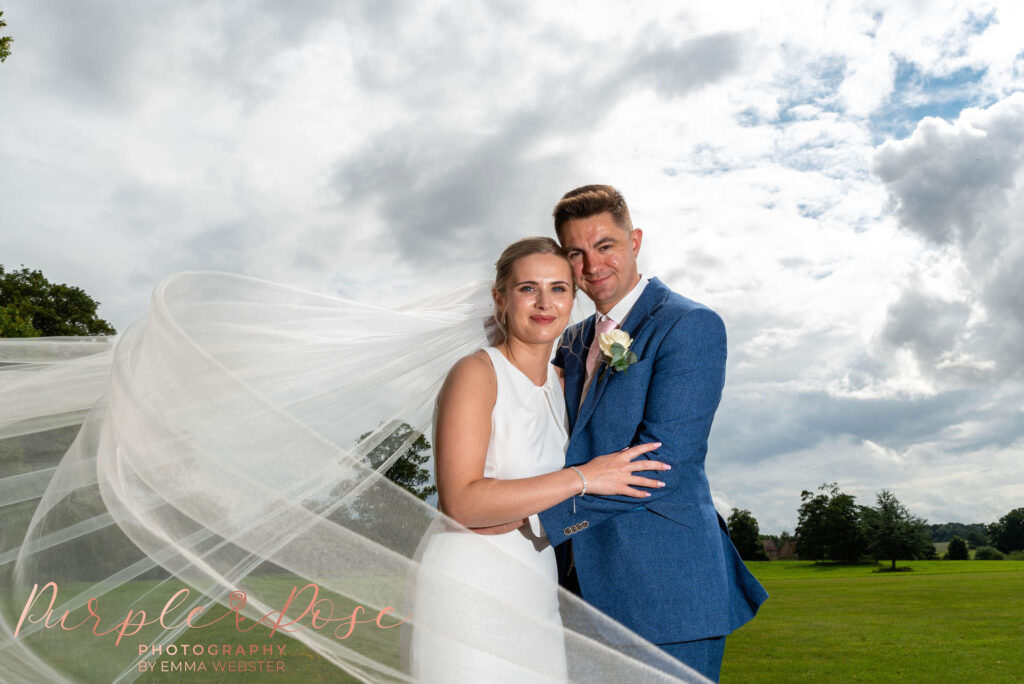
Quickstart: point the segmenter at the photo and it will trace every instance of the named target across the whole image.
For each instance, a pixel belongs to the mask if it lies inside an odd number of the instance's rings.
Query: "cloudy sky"
[[[1024,7],[1016,0],[996,1],[560,2],[237,1],[212,3],[0,0],[14,52],[0,67],[0,264],[41,269],[51,280],[79,285],[101,302],[101,314],[121,329],[143,314],[153,285],[171,272],[198,269],[229,270],[358,299],[395,302],[487,275],[500,247],[521,236],[550,233],[550,208],[565,190],[587,182],[610,182],[623,190],[644,236],[641,269],[722,313],[731,335],[726,394],[714,429],[708,468],[720,510],[749,508],[768,532],[794,529],[800,492],[831,480],[866,504],[884,487],[929,521],[988,522],[1024,504],[1024,352]]]

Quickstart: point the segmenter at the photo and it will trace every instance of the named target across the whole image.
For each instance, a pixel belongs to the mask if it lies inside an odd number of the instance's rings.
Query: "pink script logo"
[[[183,627],[190,629],[206,629],[233,614],[237,632],[248,632],[260,625],[270,627],[271,637],[278,631],[289,633],[303,630],[307,625],[297,623],[308,615],[312,629],[320,631],[331,627],[336,640],[348,639],[358,624],[375,623],[379,629],[391,629],[405,622],[408,618],[386,625],[381,620],[394,610],[389,606],[380,610],[375,617],[360,618],[367,610],[361,605],[356,605],[350,613],[335,617],[335,606],[332,600],[319,597],[320,589],[316,583],[309,583],[300,588],[294,586],[282,609],[266,613],[256,620],[241,616],[247,602],[246,592],[231,591],[225,613],[204,623],[201,617],[212,609],[206,606],[195,607],[181,620],[175,623],[170,622],[170,614],[189,598],[191,590],[185,588],[178,591],[166,602],[158,616],[149,619],[145,610],[129,610],[123,620],[106,629],[102,629],[97,598],[90,598],[86,605],[87,615],[74,625],[69,625],[71,610],[65,610],[59,618],[54,616],[53,611],[58,595],[58,585],[52,580],[39,589],[39,584],[34,584],[14,632],[16,638],[26,622],[36,624],[42,622],[45,630],[58,626],[64,631],[73,631],[92,621],[92,634],[100,637],[116,633],[115,645],[119,645],[123,637],[136,635],[143,627],[159,623],[164,630]],[[294,605],[299,606],[304,594],[309,598],[305,607],[297,617],[287,619],[286,612]],[[31,612],[49,590],[50,600],[41,616],[33,616]]]

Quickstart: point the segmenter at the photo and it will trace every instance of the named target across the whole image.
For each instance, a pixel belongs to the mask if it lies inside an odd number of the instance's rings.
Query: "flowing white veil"
[[[240,641],[256,619],[279,630],[265,642],[309,650],[358,681],[412,681],[401,665],[401,631],[417,625],[409,610],[420,541],[440,513],[382,475],[430,431],[434,400],[446,372],[457,359],[485,345],[483,322],[490,312],[489,286],[475,285],[403,308],[382,309],[232,274],[184,273],[167,278],[155,289],[149,314],[117,338],[0,340],[0,680],[12,682],[112,682],[144,678],[158,648],[163,658],[191,646]],[[563,590],[560,603],[570,680],[591,682],[705,681],[700,676]],[[517,642],[517,636],[547,629],[496,596],[457,586],[476,600],[472,614],[453,614],[445,632],[450,638],[490,652],[528,673],[527,681],[546,681],[546,675]],[[502,644],[483,641],[475,625],[496,615],[513,625]],[[183,588],[164,621],[156,621],[168,600]],[[362,605],[358,624],[340,619],[351,614]],[[189,626],[184,617],[197,608],[197,619]],[[295,587],[286,620],[280,615]]]

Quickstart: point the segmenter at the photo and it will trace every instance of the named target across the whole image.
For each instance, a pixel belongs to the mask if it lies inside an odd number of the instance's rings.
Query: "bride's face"
[[[533,254],[519,259],[512,265],[512,273],[504,292],[495,294],[497,308],[508,316],[506,326],[509,336],[530,343],[544,343],[554,341],[567,326],[573,305],[574,296],[571,267],[565,257],[549,254]]]

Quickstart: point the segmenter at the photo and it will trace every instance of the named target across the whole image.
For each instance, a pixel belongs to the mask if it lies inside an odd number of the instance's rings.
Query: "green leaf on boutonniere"
[[[638,361],[638,356],[632,351],[628,350],[628,344],[632,344],[632,339],[627,337],[627,345],[617,342],[612,343],[606,346],[604,357],[605,362],[600,375],[598,377],[598,382],[602,379],[605,372],[610,368],[612,372],[619,371],[626,371],[628,367]]]

